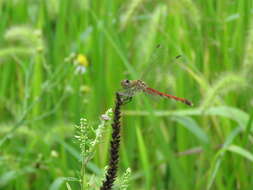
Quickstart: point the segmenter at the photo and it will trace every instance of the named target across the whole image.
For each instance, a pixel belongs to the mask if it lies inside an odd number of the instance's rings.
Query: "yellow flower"
[[[91,88],[90,87],[86,85],[82,85],[80,88],[80,91],[83,93],[87,93],[91,91]]]
[[[89,64],[88,60],[86,56],[82,54],[78,54],[75,59],[74,61],[74,65],[76,65],[75,75],[76,74],[82,74],[86,72],[88,70],[86,69],[89,65]]]
[[[87,67],[89,64],[87,57],[82,54],[78,54],[76,60],[77,63],[84,66],[85,67]]]

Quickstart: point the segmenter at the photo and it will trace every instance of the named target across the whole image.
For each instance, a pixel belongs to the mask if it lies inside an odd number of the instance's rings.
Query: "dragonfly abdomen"
[[[171,99],[173,99],[177,101],[179,101],[187,105],[192,106],[193,104],[188,100],[184,98],[180,98],[172,95],[163,93],[156,90],[152,88],[149,88],[149,87],[144,90],[144,91],[150,94],[154,94],[157,95]]]

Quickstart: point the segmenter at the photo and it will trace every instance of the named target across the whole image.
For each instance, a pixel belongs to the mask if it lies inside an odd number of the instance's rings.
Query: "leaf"
[[[245,112],[239,109],[234,107],[224,106],[217,106],[219,107],[215,107],[209,108],[206,112],[205,110],[205,114],[212,115],[217,115],[226,117],[236,121],[240,126],[241,127],[245,129],[246,126],[249,119],[249,115]]]
[[[72,190],[71,185],[70,187],[69,183],[66,183],[67,190]]]
[[[231,143],[232,143],[236,136],[240,134],[241,130],[241,127],[237,127],[232,131],[226,139],[221,150],[219,150],[214,159],[214,160],[211,165],[209,179],[208,177],[207,190],[211,189],[212,186],[214,182],[216,176],[220,167],[221,163],[226,151],[227,151],[227,147],[229,147]]]
[[[150,162],[148,157],[147,146],[145,144],[145,140],[144,142],[143,136],[139,127],[137,127],[136,130],[137,136],[137,140],[139,151],[139,157],[144,169],[144,173],[146,180],[146,188],[150,188],[151,184],[151,173]]]
[[[49,190],[56,190],[60,189],[61,185],[64,183],[65,179],[62,177],[58,177],[60,178],[55,179],[51,185],[50,184]]]
[[[181,124],[183,126],[193,134],[200,140],[205,143],[208,143],[209,141],[209,139],[207,135],[206,134],[192,118],[184,116],[176,116],[171,119],[174,120]]]
[[[247,150],[240,147],[236,145],[231,145],[226,149],[234,153],[236,153],[242,156],[252,162],[253,162],[253,154]]]
[[[77,178],[71,177],[58,177],[58,179],[57,177],[51,185],[50,184],[49,190],[56,190],[60,189],[61,185],[66,181],[76,181],[80,182],[79,181]]]
[[[12,171],[14,170],[10,171],[9,171],[5,173],[1,176],[0,177],[0,187],[4,187],[6,185],[12,180],[17,177],[17,171]]]
[[[239,125],[241,127],[245,130],[249,120],[249,114],[235,107],[225,106],[219,106],[215,107],[212,107],[204,110],[200,108],[183,110],[171,111],[157,110],[151,113],[147,111],[133,111],[129,110],[124,112],[125,115],[145,116],[149,115],[160,116],[160,117],[165,116],[194,116],[213,115],[222,116],[230,119],[236,121]],[[253,127],[251,127],[251,130],[253,130]]]

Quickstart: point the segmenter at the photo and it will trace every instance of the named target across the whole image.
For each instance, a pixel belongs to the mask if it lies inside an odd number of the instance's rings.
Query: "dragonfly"
[[[141,80],[130,80],[126,79],[121,81],[121,85],[124,91],[119,94],[123,97],[123,101],[126,102],[131,101],[132,97],[139,93],[139,92],[143,92],[147,94],[160,96],[164,98],[172,99],[183,103],[189,106],[193,106],[193,103],[190,101],[184,98],[182,98],[168,94],[161,92],[155,89],[149,87],[146,83]]]

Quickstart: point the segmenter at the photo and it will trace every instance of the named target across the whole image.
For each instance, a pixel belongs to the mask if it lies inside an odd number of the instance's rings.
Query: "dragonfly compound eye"
[[[128,88],[130,84],[130,80],[126,79],[121,82],[121,86],[125,88]]]

